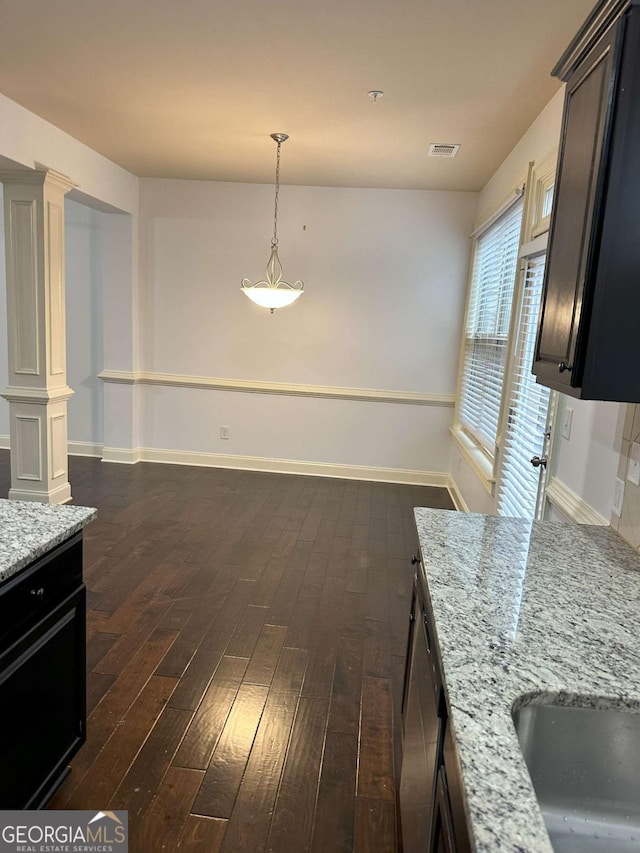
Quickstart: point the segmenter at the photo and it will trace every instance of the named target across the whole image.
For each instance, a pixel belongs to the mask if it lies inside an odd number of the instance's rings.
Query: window
[[[541,220],[547,220],[551,215],[554,193],[555,185],[553,184],[545,188],[543,193],[542,204]]]
[[[550,226],[550,219],[555,187],[555,167],[556,155],[552,154],[536,169],[536,183],[535,188],[533,220],[531,224],[531,238],[536,237],[548,231]]]
[[[463,344],[461,385],[457,418],[459,425],[485,453],[492,461],[495,454],[505,368],[507,357],[511,310],[518,260],[519,242],[524,203],[519,199],[478,237],[475,248]]]

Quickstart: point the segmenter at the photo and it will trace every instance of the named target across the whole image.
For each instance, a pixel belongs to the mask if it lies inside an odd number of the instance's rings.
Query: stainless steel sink
[[[513,716],[521,747],[554,849],[563,853],[590,853],[594,851],[640,851],[640,715],[623,709],[609,710],[589,709],[546,704],[527,704],[514,711]]]

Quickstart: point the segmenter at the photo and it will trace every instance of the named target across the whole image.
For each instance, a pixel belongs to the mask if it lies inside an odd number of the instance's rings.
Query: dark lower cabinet
[[[425,826],[429,825],[435,793],[436,773],[442,736],[442,718],[439,713],[439,690],[434,678],[428,627],[415,579],[408,646],[403,707],[403,759],[400,784],[401,817],[403,836],[403,853],[417,853],[425,850]]]
[[[445,769],[441,766],[438,771],[431,831],[430,845],[429,850],[433,853],[455,853],[456,849],[447,780]]]
[[[462,800],[462,787],[455,745],[450,726],[446,697],[425,581],[419,570],[414,579],[414,584],[405,672],[403,703],[403,747],[399,797],[403,853],[464,853],[471,849]]]
[[[45,803],[65,773],[69,761],[85,740],[86,717],[85,634],[86,615],[85,588],[81,580],[82,543],[79,535],[39,560],[0,587],[0,614],[3,628],[0,643],[0,751],[3,771],[0,775],[0,809],[38,808]]]

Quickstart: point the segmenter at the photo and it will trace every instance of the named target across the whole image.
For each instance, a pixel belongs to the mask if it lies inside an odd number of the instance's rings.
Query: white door
[[[524,258],[524,267],[521,278],[514,344],[506,391],[507,416],[501,443],[497,485],[497,514],[533,519],[541,518],[544,501],[544,492],[554,410],[549,389],[536,383],[531,371],[535,345],[546,255],[544,250]]]

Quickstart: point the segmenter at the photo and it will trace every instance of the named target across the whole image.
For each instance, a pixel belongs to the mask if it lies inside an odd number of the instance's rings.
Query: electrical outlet
[[[625,484],[623,479],[616,477],[613,504],[613,513],[619,517],[621,516],[624,497]]]
[[[229,438],[229,427],[225,425],[221,425],[220,428],[220,439],[224,440],[228,440]]]
[[[630,482],[636,485],[640,485],[640,444],[634,441],[631,446],[627,471],[626,479]]]
[[[571,433],[572,421],[574,410],[568,406],[565,410],[563,422],[562,427],[562,434],[565,439],[569,440]]]

